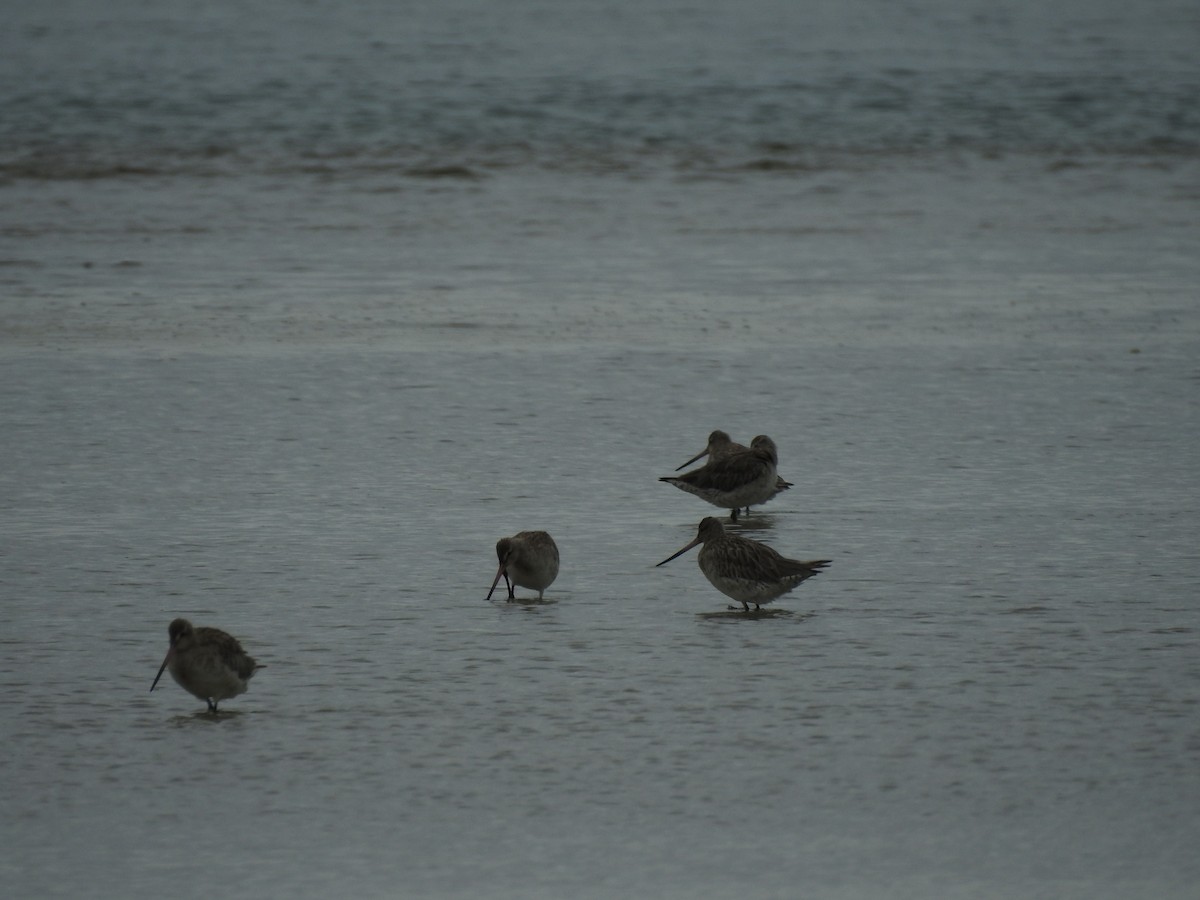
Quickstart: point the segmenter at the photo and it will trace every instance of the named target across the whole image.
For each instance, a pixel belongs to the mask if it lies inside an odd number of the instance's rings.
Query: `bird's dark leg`
[[[210,698],[205,698],[208,705],[208,711],[215,714],[217,711],[217,703]]]
[[[734,508],[731,512],[731,522],[737,522],[738,518],[738,508]]]
[[[745,601],[741,601],[743,606],[744,612],[748,613],[750,611],[749,608],[749,604]]]

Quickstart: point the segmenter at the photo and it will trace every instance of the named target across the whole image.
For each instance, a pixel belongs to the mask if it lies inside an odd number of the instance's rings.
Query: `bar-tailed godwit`
[[[508,601],[515,600],[514,586],[526,587],[538,591],[538,600],[543,598],[544,590],[555,581],[559,568],[559,551],[552,537],[545,531],[525,531],[500,539],[496,545],[499,567],[486,600],[490,600],[500,578],[504,576],[508,590]]]
[[[222,630],[208,627],[194,627],[187,619],[177,618],[171,622],[168,629],[170,647],[151,686],[152,691],[167,668],[180,686],[196,697],[207,702],[209,711],[215,713],[219,701],[239,695],[247,690],[249,680],[258,668],[264,668],[245,652],[237,640]]]
[[[667,476],[659,479],[697,496],[715,506],[731,510],[731,520],[736,522],[739,508],[765,503],[781,490],[776,469],[778,461],[776,445],[768,436],[760,435],[754,438],[749,449],[734,450],[708,462],[700,468],[679,476]]]
[[[723,459],[731,455],[751,449],[733,441],[729,434],[719,429],[710,433],[706,448],[675,469],[677,472],[706,456],[710,461]],[[766,502],[794,485],[777,475],[775,491],[762,502]],[[749,513],[748,506],[745,512]]]
[[[744,610],[748,613],[752,602],[756,609],[792,590],[830,564],[830,560],[799,561],[784,557],[771,547],[756,541],[726,533],[722,524],[717,518],[707,517],[700,521],[697,538],[657,565],[662,566],[698,545],[703,545],[698,560],[700,569],[713,586],[730,598],[742,604]]]
[[[711,461],[723,458],[733,453],[745,451],[750,448],[733,441],[729,434],[719,429],[710,433],[706,447],[674,470],[679,471],[694,463],[707,455]]]

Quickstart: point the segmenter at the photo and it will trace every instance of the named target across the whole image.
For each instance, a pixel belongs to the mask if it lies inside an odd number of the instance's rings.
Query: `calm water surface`
[[[444,897],[1193,898],[1200,879],[1200,667],[1197,608],[1200,166],[1194,9],[1165,0],[1134,12],[1116,4],[892,6],[746,4],[736,16],[714,5],[447,5],[409,10],[277,4],[260,21],[237,5],[112,4],[20,13],[4,38],[0,176],[0,591],[3,602],[0,893],[16,897]],[[770,433],[793,488],[738,527],[790,555],[834,562],[762,618],[731,616],[690,555],[656,570],[713,508],[660,482],[720,426],[742,441]],[[231,631],[266,668],[215,719],[171,681],[147,692],[177,615]],[[562,549],[563,570],[542,604],[485,603],[497,538],[528,527],[549,529]]]
[[[743,351],[685,354],[606,349],[530,356],[516,351],[145,355],[9,353],[3,398],[10,466],[6,479],[6,779],[11,797],[5,879],[29,893],[202,894],[219,878],[241,895],[280,890],[316,898],[351,882],[365,895],[609,896],[650,886],[669,895],[846,896],[1187,896],[1197,874],[1191,851],[1196,793],[1195,512],[1190,428],[1167,427],[1194,412],[1194,377],[1144,353],[1050,359],[947,353]],[[744,531],[792,553],[833,557],[832,569],[781,602],[776,618],[707,617],[725,606],[688,557],[660,571],[651,566],[692,536],[700,502],[653,481],[694,451],[713,422],[747,433],[770,421],[795,488],[749,521]],[[174,684],[146,693],[177,614],[231,628],[267,667],[216,722]],[[546,605],[484,604],[495,537],[532,525],[556,534],[565,564]]]

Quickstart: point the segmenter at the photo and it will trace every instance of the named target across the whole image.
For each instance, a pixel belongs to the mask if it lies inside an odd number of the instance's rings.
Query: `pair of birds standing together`
[[[698,561],[704,576],[720,591],[741,604],[745,612],[776,599],[822,570],[830,560],[800,561],[786,558],[767,545],[727,533],[718,518],[706,517],[700,522],[697,537],[657,566],[662,566],[696,546],[703,545]],[[707,455],[710,460],[702,467],[683,475],[660,478],[713,504],[731,510],[731,520],[736,521],[740,509],[764,503],[792,485],[778,476],[776,444],[763,434],[753,439],[750,448],[734,443],[724,431],[711,432],[706,449],[678,468],[682,469]],[[185,691],[207,702],[209,712],[216,713],[218,702],[246,692],[249,680],[261,666],[247,654],[236,639],[220,629],[193,626],[187,619],[177,618],[168,625],[170,647],[150,688],[152,692],[166,669]],[[515,586],[537,590],[539,600],[558,575],[560,554],[554,541],[546,531],[524,531],[498,541],[496,548],[499,566],[486,599],[490,600],[502,576],[505,581],[509,601],[515,600]]]
[[[768,545],[727,533],[719,519],[707,517],[700,522],[697,538],[657,565],[662,566],[696,546],[703,545],[698,562],[703,574],[718,590],[742,604],[744,612],[770,602],[821,571],[830,560],[799,561],[784,557]],[[726,432],[718,430],[711,433],[706,448],[679,467],[677,471],[708,455],[709,460],[703,467],[681,475],[660,478],[721,508],[731,509],[731,521],[737,521],[739,509],[764,503],[792,485],[777,474],[777,446],[765,434],[755,437],[748,448],[734,442]],[[537,590],[539,600],[558,574],[560,554],[554,541],[546,531],[526,531],[501,539],[496,546],[499,566],[486,600],[490,600],[502,576],[505,580],[510,601],[515,599],[514,585]]]

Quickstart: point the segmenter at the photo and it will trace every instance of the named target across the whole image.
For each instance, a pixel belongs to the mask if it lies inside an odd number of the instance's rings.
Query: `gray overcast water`
[[[24,7],[0,43],[0,581],[1,895],[15,897],[822,898],[1193,899],[1200,881],[1200,736],[1198,414],[1200,403],[1198,16],[1190,3],[960,4],[504,4],[147,4],[122,1],[60,10]],[[730,615],[690,554],[656,570],[714,508],[656,480],[699,451],[712,428],[774,438],[791,489],[738,525],[739,533],[832,565],[758,618]],[[266,668],[216,718],[168,679],[148,693],[176,615],[232,632]],[[544,604],[485,603],[499,537],[535,527],[556,537],[563,567]]]

